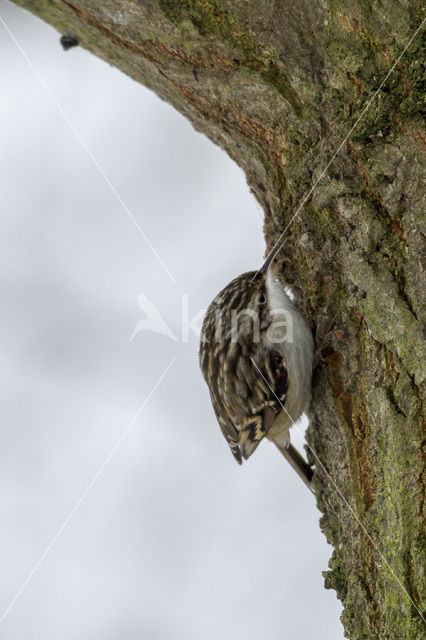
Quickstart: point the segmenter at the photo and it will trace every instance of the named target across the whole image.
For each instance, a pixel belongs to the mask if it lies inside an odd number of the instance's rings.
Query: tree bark
[[[308,438],[311,460],[316,463],[315,486],[323,531],[334,548],[324,585],[335,589],[344,606],[342,620],[349,639],[422,639],[426,598],[424,562],[425,541],[424,530],[424,397],[426,366],[423,334],[426,292],[422,254],[425,233],[424,200],[425,136],[422,117],[422,45],[425,29],[421,28],[382,87],[381,83],[424,19],[421,1],[398,0],[280,0],[15,0],[67,35],[75,36],[81,45],[155,91],[187,117],[196,128],[225,149],[246,173],[248,184],[265,212],[265,236],[269,249],[285,229],[288,239],[281,256],[282,272],[310,322],[317,340],[318,362],[314,372]]]

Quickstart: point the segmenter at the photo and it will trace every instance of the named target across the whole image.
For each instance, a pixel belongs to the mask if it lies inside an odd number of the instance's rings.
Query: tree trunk
[[[426,362],[422,332],[426,292],[421,254],[426,229],[422,219],[425,137],[422,127],[422,27],[408,44],[424,18],[420,0],[320,0],[192,0],[15,0],[66,34],[75,36],[81,45],[155,91],[191,120],[195,127],[224,149],[245,171],[249,186],[265,212],[265,235],[269,249],[285,229],[288,239],[281,257],[283,273],[312,326],[317,342],[318,362],[314,372],[308,439],[311,459],[316,463],[315,484],[323,531],[335,549],[325,579],[326,588],[334,588],[344,605],[343,623],[349,639],[422,639],[426,593],[424,571],[424,457],[423,403]],[[382,81],[409,43],[408,47],[383,85]]]

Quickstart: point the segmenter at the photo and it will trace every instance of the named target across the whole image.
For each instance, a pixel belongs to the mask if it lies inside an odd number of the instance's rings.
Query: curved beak
[[[271,264],[276,256],[282,248],[286,242],[287,238],[279,239],[276,243],[267,257],[261,268],[260,268],[258,272],[265,276],[266,275]]]

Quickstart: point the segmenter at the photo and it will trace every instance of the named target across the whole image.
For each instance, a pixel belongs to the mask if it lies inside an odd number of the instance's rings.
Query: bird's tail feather
[[[278,449],[287,460],[303,481],[314,494],[313,486],[312,485],[313,471],[298,450],[290,443],[289,443],[288,447],[281,446],[275,443]]]

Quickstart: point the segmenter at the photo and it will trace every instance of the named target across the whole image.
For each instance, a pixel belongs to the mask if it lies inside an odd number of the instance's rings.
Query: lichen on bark
[[[318,4],[305,0],[193,0],[15,0],[66,34],[76,35],[81,45],[157,92],[190,119],[194,126],[223,148],[244,169],[249,186],[265,211],[265,238],[270,248],[284,229],[290,238],[281,257],[282,271],[315,331],[319,361],[314,373],[308,440],[316,467],[315,484],[323,531],[335,549],[324,582],[336,591],[344,606],[343,623],[349,639],[416,640],[423,638],[426,603],[424,481],[425,298],[424,262],[425,210],[424,57],[425,30],[421,28],[384,84],[380,85],[424,19],[424,8],[419,0],[321,0]],[[331,164],[331,160],[353,126],[357,125]]]

